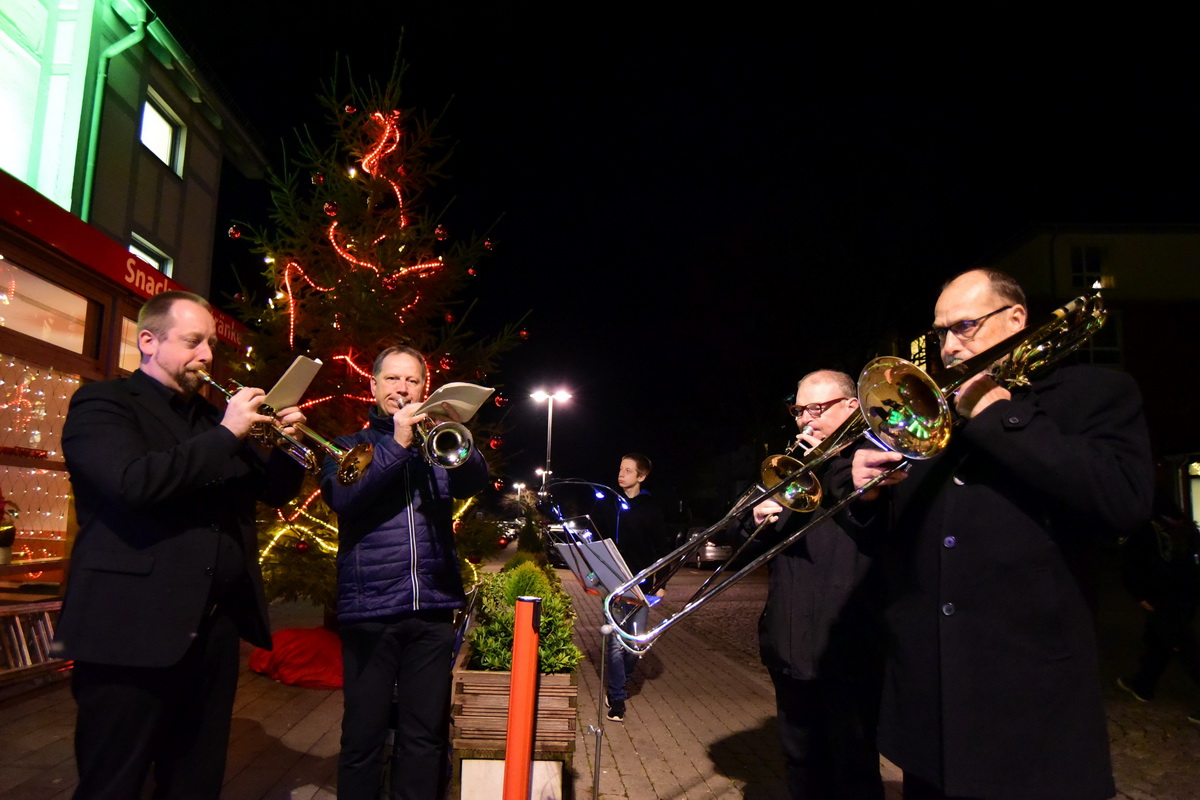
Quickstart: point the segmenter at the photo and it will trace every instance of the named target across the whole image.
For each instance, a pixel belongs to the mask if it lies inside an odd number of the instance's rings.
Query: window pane
[[[147,101],[143,103],[143,110],[141,132],[141,142],[166,164],[173,167],[173,158],[175,127],[151,102]]]
[[[76,353],[84,354],[85,323],[88,307],[87,299],[34,275],[0,256],[0,325]]]
[[[136,370],[140,363],[140,353],[137,342],[138,329],[135,320],[125,317],[122,321],[122,326],[119,363],[120,369],[131,372]]]

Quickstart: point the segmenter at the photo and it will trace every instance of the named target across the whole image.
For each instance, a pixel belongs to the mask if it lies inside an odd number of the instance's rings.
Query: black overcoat
[[[880,751],[903,769],[943,787],[948,794],[987,798],[1107,798],[1115,794],[1098,673],[1095,637],[1084,567],[1097,542],[1145,522],[1152,504],[1152,468],[1140,394],[1128,375],[1090,367],[1067,367],[987,408],[956,432],[945,454],[914,466],[910,477],[894,488],[887,560],[892,598],[887,613],[891,637],[880,729]]]
[[[73,489],[79,529],[72,554],[67,591],[56,634],[56,652],[66,658],[124,666],[167,667],[179,661],[194,638],[209,601],[219,536],[235,534],[240,540],[250,584],[236,614],[240,635],[257,646],[271,647],[255,530],[255,499],[279,506],[298,493],[304,470],[277,449],[268,456],[248,441],[242,442],[220,424],[221,411],[206,402],[200,410],[202,432],[194,434],[155,381],[138,370],[129,377],[81,386],[72,398],[63,432],[63,450]]]

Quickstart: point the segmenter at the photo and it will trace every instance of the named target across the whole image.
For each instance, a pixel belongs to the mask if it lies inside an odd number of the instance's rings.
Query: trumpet
[[[472,434],[464,424],[449,420],[438,422],[428,417],[413,425],[414,445],[421,449],[423,456],[431,465],[449,469],[459,467],[467,461],[474,448]],[[400,402],[401,407],[408,404],[401,397]]]
[[[941,453],[949,443],[953,423],[948,398],[974,376],[989,372],[998,383],[1011,387],[1027,386],[1038,372],[1071,353],[1103,326],[1107,316],[1099,293],[1078,297],[1054,311],[1051,320],[1037,329],[1019,331],[975,356],[937,372],[937,381],[913,363],[897,357],[878,357],[864,366],[857,383],[858,413],[852,414],[832,433],[795,462],[798,466],[771,486],[752,487],[721,520],[678,549],[655,562],[612,591],[603,601],[604,613],[622,647],[633,653],[643,653],[670,627],[791,546],[821,522],[882,483],[897,470],[907,468],[909,461],[930,459]],[[864,436],[883,449],[899,453],[907,459],[851,492],[836,503],[821,510],[809,522],[709,589],[713,579],[707,580],[677,612],[642,632],[625,630],[614,615],[613,603],[645,578],[675,560],[683,550],[694,551],[760,501],[781,493]]]
[[[362,443],[348,450],[339,447],[303,424],[294,424],[294,428],[304,434],[314,445],[338,464],[337,479],[343,485],[348,485],[360,479],[373,459],[373,444]],[[285,432],[277,422],[273,425],[258,423],[251,430],[251,437],[266,448],[277,447],[307,470],[315,472],[319,469],[319,462],[315,452],[295,437]],[[236,381],[229,381],[236,388],[233,392],[217,382],[207,371],[199,370],[197,373],[201,379],[222,394],[228,402],[236,391],[246,387]],[[274,416],[276,411],[265,402],[258,407],[259,414]]]

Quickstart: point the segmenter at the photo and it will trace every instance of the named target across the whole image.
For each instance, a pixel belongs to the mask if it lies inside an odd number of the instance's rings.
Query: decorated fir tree
[[[400,107],[402,67],[398,64],[388,82],[340,87],[335,77],[320,95],[332,136],[325,143],[305,130],[283,173],[271,176],[272,224],[265,229],[237,223],[228,234],[247,243],[265,259],[266,297],[244,289],[234,302],[252,332],[235,360],[235,379],[267,389],[299,354],[324,362],[302,403],[311,429],[330,439],[363,426],[374,400],[368,387],[373,357],[392,344],[409,344],[427,355],[427,392],[451,380],[496,385],[498,358],[524,335],[514,324],[484,337],[469,330],[470,283],[478,262],[492,245],[483,236],[452,236],[438,211],[423,201],[445,163],[433,121]],[[334,598],[334,558],[337,547],[336,517],[322,502],[316,480],[310,477],[297,501],[260,524],[260,554],[270,597],[311,600],[331,608]],[[500,439],[494,428],[496,414],[481,413],[471,424],[476,446],[486,449],[494,470]],[[504,394],[497,393],[494,406],[504,406]]]

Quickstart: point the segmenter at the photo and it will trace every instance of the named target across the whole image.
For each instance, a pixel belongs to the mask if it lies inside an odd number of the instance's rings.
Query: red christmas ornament
[[[489,239],[484,241],[483,245],[486,249],[490,250],[494,250],[494,243]]]
[[[494,398],[493,402],[497,407],[502,408],[506,407],[509,402],[509,398],[505,395],[501,394],[497,394]]]
[[[494,482],[494,486],[497,491],[503,491],[506,482],[502,479],[496,479]]]
[[[318,186],[325,184],[325,176],[321,173],[313,173],[311,177],[311,183]]]
[[[338,215],[339,207],[336,201],[327,201],[324,206],[324,212],[331,217]]]
[[[449,354],[444,354],[439,361],[440,368],[443,370],[451,370],[455,365],[455,359]]]
[[[243,235],[243,231],[239,225],[233,225],[228,229],[227,234],[230,239],[238,239]]]
[[[527,340],[529,337],[529,333],[527,329],[521,329],[518,333],[519,338],[522,340]]]
[[[467,270],[468,275],[473,277],[476,276],[476,272],[475,268],[472,267]]]
[[[455,322],[456,318],[454,314],[449,312],[444,315],[444,321],[448,324],[452,324]]]
[[[444,225],[439,225],[435,229],[435,237],[440,241],[445,241],[448,237],[448,233]]]
[[[357,108],[352,105],[348,104],[344,106],[345,113],[352,115],[357,112]]]
[[[299,539],[295,545],[295,549],[297,552],[304,553],[308,551],[310,547],[309,543],[303,539]]]
[[[494,436],[489,440],[489,445],[492,450],[498,450],[502,448],[504,441],[502,436]]]

